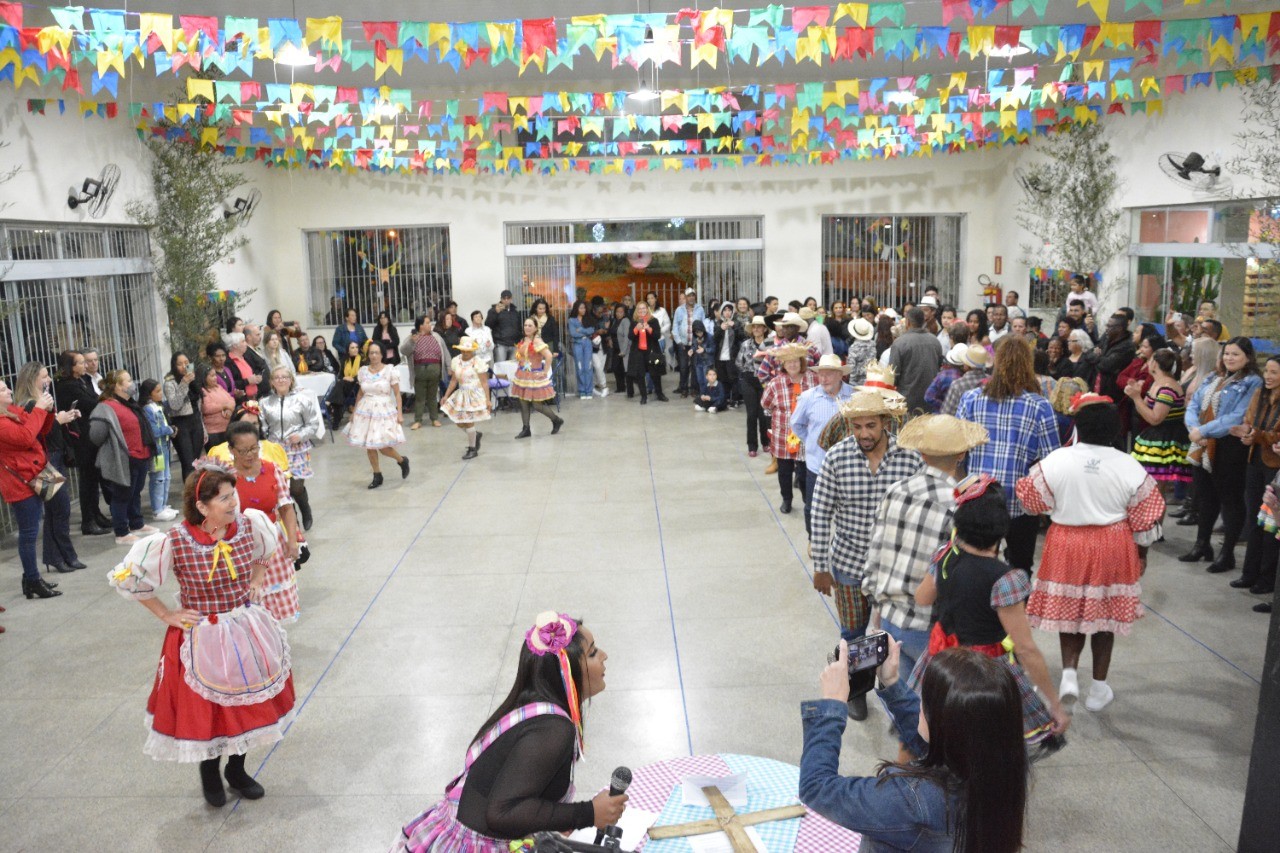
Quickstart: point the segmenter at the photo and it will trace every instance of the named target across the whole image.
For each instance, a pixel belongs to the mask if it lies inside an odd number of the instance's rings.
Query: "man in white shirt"
[[[1016,291],[1010,290],[1005,293],[1004,298],[1004,304],[1007,310],[1008,316],[1011,319],[1021,318],[1025,319],[1027,315],[1026,311],[1019,305],[1020,294]]]
[[[991,326],[989,330],[989,340],[993,345],[1001,338],[1010,333],[1010,328],[1008,322],[1008,309],[1003,305],[996,305],[991,307],[990,314]]]
[[[830,333],[825,324],[825,310],[820,307],[816,309],[804,307],[799,310],[799,316],[809,324],[807,330],[807,341],[812,345],[817,347],[821,355],[830,355],[834,353]]]
[[[93,392],[97,395],[101,395],[101,384],[103,380],[103,376],[99,371],[99,356],[97,350],[92,348],[87,348],[81,352],[85,360],[85,365],[86,371],[84,377],[87,382],[91,385]]]

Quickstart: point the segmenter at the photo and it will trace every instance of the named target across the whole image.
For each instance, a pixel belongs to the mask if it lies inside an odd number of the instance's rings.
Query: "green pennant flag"
[[[1024,14],[1028,8],[1033,9],[1037,17],[1043,18],[1047,8],[1048,0],[1012,0],[1011,5],[1011,12],[1015,17]]]
[[[900,2],[869,3],[868,20],[868,25],[872,26],[883,21],[887,21],[900,28],[905,25],[905,6]]]

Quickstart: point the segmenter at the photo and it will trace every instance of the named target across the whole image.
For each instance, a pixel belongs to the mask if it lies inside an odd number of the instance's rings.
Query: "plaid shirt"
[[[819,385],[802,393],[790,419],[790,428],[804,444],[807,470],[816,474],[820,470],[825,454],[818,441],[823,429],[831,419],[839,414],[839,407],[841,403],[848,400],[853,394],[853,387],[843,381],[835,397],[828,393]]]
[[[900,628],[911,630],[928,630],[931,622],[932,606],[917,606],[913,592],[927,572],[932,558],[951,533],[956,480],[935,468],[925,465],[916,473],[890,486],[880,506],[869,540],[862,587],[864,593],[875,602],[882,618]]]
[[[1015,398],[996,400],[988,398],[982,388],[965,392],[956,410],[956,417],[980,424],[988,430],[990,442],[969,451],[967,467],[969,473],[985,473],[994,477],[1003,487],[1011,518],[1026,514],[1015,493],[1016,482],[1028,474],[1032,465],[1060,447],[1055,413],[1049,402],[1041,395],[1024,392]]]
[[[889,436],[887,449],[874,475],[870,469],[865,455],[853,436],[842,440],[828,451],[816,483],[811,504],[811,539],[815,571],[831,572],[842,585],[860,585],[872,527],[885,494],[891,485],[916,473],[923,463],[917,452],[899,448],[894,437]]]

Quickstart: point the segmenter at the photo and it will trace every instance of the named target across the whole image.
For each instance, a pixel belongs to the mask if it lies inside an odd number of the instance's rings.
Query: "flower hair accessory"
[[[558,659],[559,670],[568,705],[569,715],[577,730],[579,755],[584,751],[581,699],[578,693],[566,648],[577,634],[578,624],[565,614],[559,614],[554,611],[544,611],[537,616],[533,625],[526,634],[525,645],[530,652],[539,657],[553,653]]]
[[[968,476],[957,484],[954,493],[957,508],[970,501],[980,497],[993,485],[998,485],[996,479],[988,474],[983,473]]]

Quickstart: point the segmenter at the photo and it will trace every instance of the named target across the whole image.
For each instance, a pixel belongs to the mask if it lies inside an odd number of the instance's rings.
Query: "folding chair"
[[[300,374],[296,379],[296,384],[301,392],[311,394],[316,398],[332,444],[336,441],[334,434],[334,415],[330,402],[330,395],[337,380],[333,374],[327,373]]]
[[[491,396],[494,401],[493,408],[494,413],[513,407],[513,400],[510,391],[517,363],[513,361],[496,362],[491,369],[492,375],[488,381]]]

